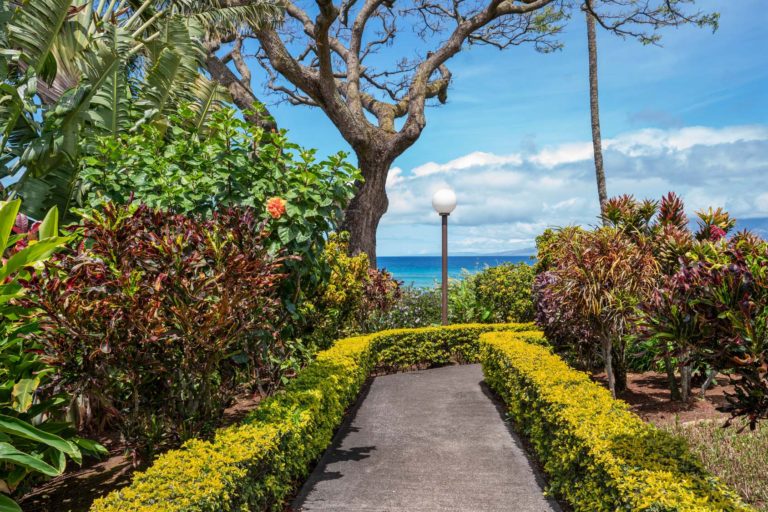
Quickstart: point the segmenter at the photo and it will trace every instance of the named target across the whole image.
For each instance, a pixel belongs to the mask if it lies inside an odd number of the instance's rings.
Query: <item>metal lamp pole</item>
[[[448,325],[448,217],[456,206],[456,197],[454,192],[449,189],[441,189],[434,194],[432,200],[433,208],[440,214],[442,222],[442,325]]]
[[[449,214],[440,214],[442,221],[442,318],[442,325],[448,325],[448,218]]]

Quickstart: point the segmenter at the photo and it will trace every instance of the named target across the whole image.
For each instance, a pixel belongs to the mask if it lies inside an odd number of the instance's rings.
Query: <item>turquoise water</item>
[[[394,278],[402,282],[406,285],[411,285],[417,287],[430,287],[440,282],[441,276],[441,257],[422,256],[406,257],[387,257],[379,256],[377,260],[378,266],[387,270],[393,274]],[[532,264],[533,260],[528,256],[448,256],[448,269],[449,277],[454,278],[460,277],[463,269],[473,273],[477,272],[489,266],[495,266],[507,262],[523,262]]]

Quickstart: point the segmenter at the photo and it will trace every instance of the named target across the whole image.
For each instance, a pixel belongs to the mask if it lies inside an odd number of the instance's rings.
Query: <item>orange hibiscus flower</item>
[[[286,201],[279,197],[272,197],[267,200],[266,207],[267,211],[274,219],[278,219],[285,213],[286,209]]]

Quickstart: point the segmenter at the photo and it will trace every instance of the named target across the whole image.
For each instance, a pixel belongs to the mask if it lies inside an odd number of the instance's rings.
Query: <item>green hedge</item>
[[[334,432],[341,423],[346,409],[354,403],[366,379],[377,363],[392,370],[425,363],[437,365],[446,364],[453,360],[474,361],[478,354],[478,339],[481,333],[502,329],[525,330],[532,328],[529,324],[496,325],[465,325],[436,328],[395,330],[337,341],[330,349],[324,351],[278,394],[266,400],[240,425],[219,430],[213,441],[192,440],[181,448],[161,455],[147,471],[136,474],[131,485],[94,502],[91,512],[238,512],[266,510],[282,510],[284,501],[296,488],[307,474],[311,463],[319,458],[330,443]]]
[[[548,476],[550,492],[567,502],[577,511],[653,511],[657,512],[688,511],[751,511],[737,495],[704,470],[702,464],[688,449],[684,441],[656,428],[629,411],[626,403],[613,399],[606,389],[592,381],[587,374],[574,370],[546,348],[529,343],[528,334],[512,333],[488,333],[480,337],[480,358],[487,383],[506,403],[516,428],[529,439]]]
[[[493,331],[533,331],[536,327],[531,323],[523,324],[470,324],[414,329],[405,329],[385,331],[373,335],[374,349],[377,355],[377,366],[388,371],[400,371],[419,366],[439,366],[454,363],[471,363],[478,362],[479,348],[479,338],[481,334]]]

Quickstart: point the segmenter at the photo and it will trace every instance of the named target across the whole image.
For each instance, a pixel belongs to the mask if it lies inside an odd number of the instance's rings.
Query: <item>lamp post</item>
[[[442,325],[448,325],[448,246],[447,242],[448,236],[448,217],[455,208],[457,203],[456,194],[450,189],[440,189],[432,196],[432,203],[433,207],[441,217],[442,221]]]

